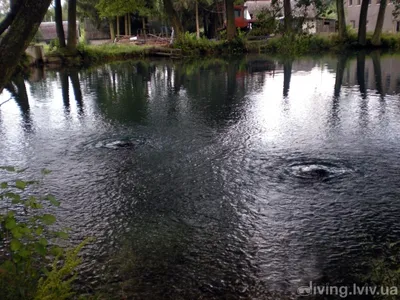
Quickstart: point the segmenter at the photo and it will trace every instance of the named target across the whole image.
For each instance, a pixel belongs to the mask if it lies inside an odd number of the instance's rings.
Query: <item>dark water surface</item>
[[[74,70],[37,72],[25,80],[16,79],[0,97],[0,103],[12,96],[12,100],[0,106],[0,163],[28,168],[24,176],[33,177],[44,167],[54,171],[43,181],[43,188],[53,192],[62,203],[56,213],[61,225],[71,228],[71,243],[76,243],[88,236],[97,238],[85,251],[80,281],[85,291],[116,288],[115,298],[156,299],[275,299],[295,297],[296,288],[311,281],[350,284],[365,272],[365,264],[375,259],[376,251],[368,250],[400,239],[400,56],[361,55],[351,57],[328,57],[281,61],[265,57],[248,57],[232,61],[208,60],[193,62],[124,62],[81,71]]]

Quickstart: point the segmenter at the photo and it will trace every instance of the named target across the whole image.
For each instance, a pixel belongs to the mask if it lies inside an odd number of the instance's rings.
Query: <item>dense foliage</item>
[[[27,181],[16,179],[12,181],[0,182],[0,246],[2,250],[0,257],[0,299],[65,299],[73,294],[71,284],[75,277],[75,271],[80,262],[78,254],[84,243],[72,250],[66,252],[55,243],[59,238],[64,239],[68,237],[66,231],[52,230],[57,218],[50,213],[51,207],[57,207],[61,204],[50,194],[44,196],[28,193],[39,181]],[[10,167],[0,167],[0,170],[12,172],[18,175],[23,171]],[[41,174],[45,175],[50,172],[44,169]]]

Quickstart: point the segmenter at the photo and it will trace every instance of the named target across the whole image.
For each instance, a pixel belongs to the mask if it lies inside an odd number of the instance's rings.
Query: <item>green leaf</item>
[[[31,180],[29,181],[25,181],[26,185],[30,185],[37,184],[40,182],[35,180]]]
[[[0,187],[2,189],[6,189],[8,187],[8,183],[6,182],[1,182]]]
[[[12,197],[12,199],[11,203],[14,204],[18,204],[22,203],[22,202],[19,195],[16,195]]]
[[[50,194],[51,195],[48,195],[44,198],[47,200],[53,205],[57,207],[60,206],[60,202],[56,200],[55,196]]]
[[[20,180],[16,180],[16,181],[15,183],[17,188],[23,190],[26,188],[27,184],[26,182]]]
[[[69,235],[65,232],[63,231],[59,231],[61,232],[55,232],[56,236],[62,239],[68,239]]]
[[[48,244],[48,243],[47,239],[43,238],[40,238],[38,242],[40,244],[44,246],[47,246]]]
[[[20,226],[20,230],[23,234],[28,235],[30,235],[32,231],[33,230],[29,227],[24,225],[25,226]]]
[[[16,251],[18,251],[21,247],[21,243],[20,241],[16,239],[12,239],[10,244],[11,250],[15,252]]]
[[[12,273],[15,272],[15,266],[10,260],[6,260],[5,262],[0,265],[0,270],[1,270]]]
[[[24,248],[23,248],[19,251],[19,255],[23,258],[28,258],[31,254],[31,253],[28,249]]]
[[[35,243],[35,251],[39,254],[44,256],[45,254],[46,256],[46,247],[40,243]]]
[[[53,215],[49,214],[44,214],[41,218],[44,224],[49,225],[51,225],[55,223],[56,219],[57,218]]]
[[[15,193],[9,192],[4,194],[6,195],[5,196],[10,199],[13,200],[17,201],[21,201],[21,196]]]
[[[0,166],[0,169],[7,170],[5,171],[15,172],[16,170],[14,167],[10,166]]]
[[[29,196],[28,200],[25,202],[25,206],[28,207],[35,209],[39,209],[43,208],[42,204],[41,204],[37,202],[37,198],[33,196]]]
[[[50,250],[51,254],[55,256],[59,256],[63,254],[64,250],[61,247],[57,246],[53,246]]]
[[[23,234],[20,229],[21,228],[17,226],[15,227],[12,229],[11,228],[11,232],[14,238],[18,238],[16,239],[22,238]]]
[[[38,236],[42,234],[43,232],[43,227],[39,226],[41,227],[38,227],[35,231],[36,235],[38,235]]]
[[[45,168],[44,167],[41,171],[42,175],[47,175],[51,173],[52,171]]]
[[[16,221],[14,218],[8,218],[6,221],[5,225],[6,229],[10,230],[16,227],[17,226]]]

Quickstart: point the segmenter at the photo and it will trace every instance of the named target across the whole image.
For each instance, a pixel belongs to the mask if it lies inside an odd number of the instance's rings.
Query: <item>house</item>
[[[237,28],[246,29],[251,27],[251,23],[253,22],[246,6],[244,5],[236,5],[234,6],[235,26]]]
[[[330,17],[323,17],[318,15],[317,11],[313,5],[306,7],[302,7],[300,8],[296,6],[296,1],[292,0],[292,13],[294,18],[302,21],[302,27],[303,31],[313,34],[320,33],[332,33],[336,31],[336,18]],[[278,2],[278,7],[272,7],[272,0],[252,0],[250,1],[246,1],[244,5],[247,9],[251,17],[256,19],[257,15],[261,12],[267,10],[273,10],[277,11],[277,19],[283,22],[283,7],[282,1]]]
[[[358,30],[359,24],[359,18],[362,0],[347,0],[346,6],[347,12],[346,23],[356,30]],[[393,1],[388,0],[383,27],[382,31],[395,33],[400,31],[400,21],[393,16],[393,12],[395,8]],[[369,0],[369,4],[367,18],[367,32],[373,32],[375,28],[376,23],[380,5],[380,0]]]
[[[39,27],[38,31],[37,40],[40,42],[44,42],[48,43],[53,40],[57,38],[56,26],[56,22],[42,22]],[[63,27],[66,40],[68,37],[68,23],[67,21],[63,21]],[[79,39],[80,34],[79,29],[79,22],[77,22],[77,38]]]

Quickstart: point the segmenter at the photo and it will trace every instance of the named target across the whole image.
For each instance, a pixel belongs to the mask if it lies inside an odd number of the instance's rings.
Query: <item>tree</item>
[[[61,0],[55,0],[55,19],[57,35],[59,43],[59,47],[61,48],[65,48],[66,46],[65,39],[65,35],[63,27],[62,13]]]
[[[174,29],[176,37],[178,38],[183,32],[183,27],[178,15],[176,11],[173,6],[172,0],[163,0],[165,12],[169,19]]]
[[[19,7],[15,10],[15,14],[11,23],[8,27],[7,25],[8,30],[4,35],[0,42],[0,68],[2,71],[0,75],[0,93],[9,80],[19,62],[22,55],[34,36],[52,0],[20,0],[15,5]]]
[[[196,38],[198,39],[200,38],[200,34],[199,19],[198,1],[199,0],[195,0],[195,9],[196,25]]]
[[[371,45],[377,46],[381,45],[381,37],[382,31],[385,15],[385,13],[387,5],[387,0],[381,0],[376,25],[372,39],[371,43],[373,44]]]
[[[284,12],[284,25],[285,33],[291,33],[292,31],[292,15],[291,0],[283,0]]]
[[[236,35],[235,19],[234,10],[234,0],[225,0],[226,10],[226,22],[227,40],[229,40],[229,41],[234,39]]]
[[[358,41],[359,45],[364,46],[366,45],[366,32],[367,20],[367,16],[368,10],[369,0],[362,0],[362,4],[361,5],[359,21],[358,36]]]
[[[76,12],[76,8],[77,0],[69,0],[68,5],[68,35],[67,46],[70,51],[75,52],[76,50],[77,43],[77,39]]]
[[[344,1],[345,0],[336,0],[336,5],[338,24],[338,34],[340,39],[342,40],[347,38],[347,34],[345,18]]]
[[[16,15],[20,8],[23,3],[23,1],[13,1],[11,4],[11,6],[4,3],[2,5],[2,12],[8,11],[8,12],[3,20],[1,21],[0,26],[0,35],[4,33],[4,32],[11,24],[15,18]]]

